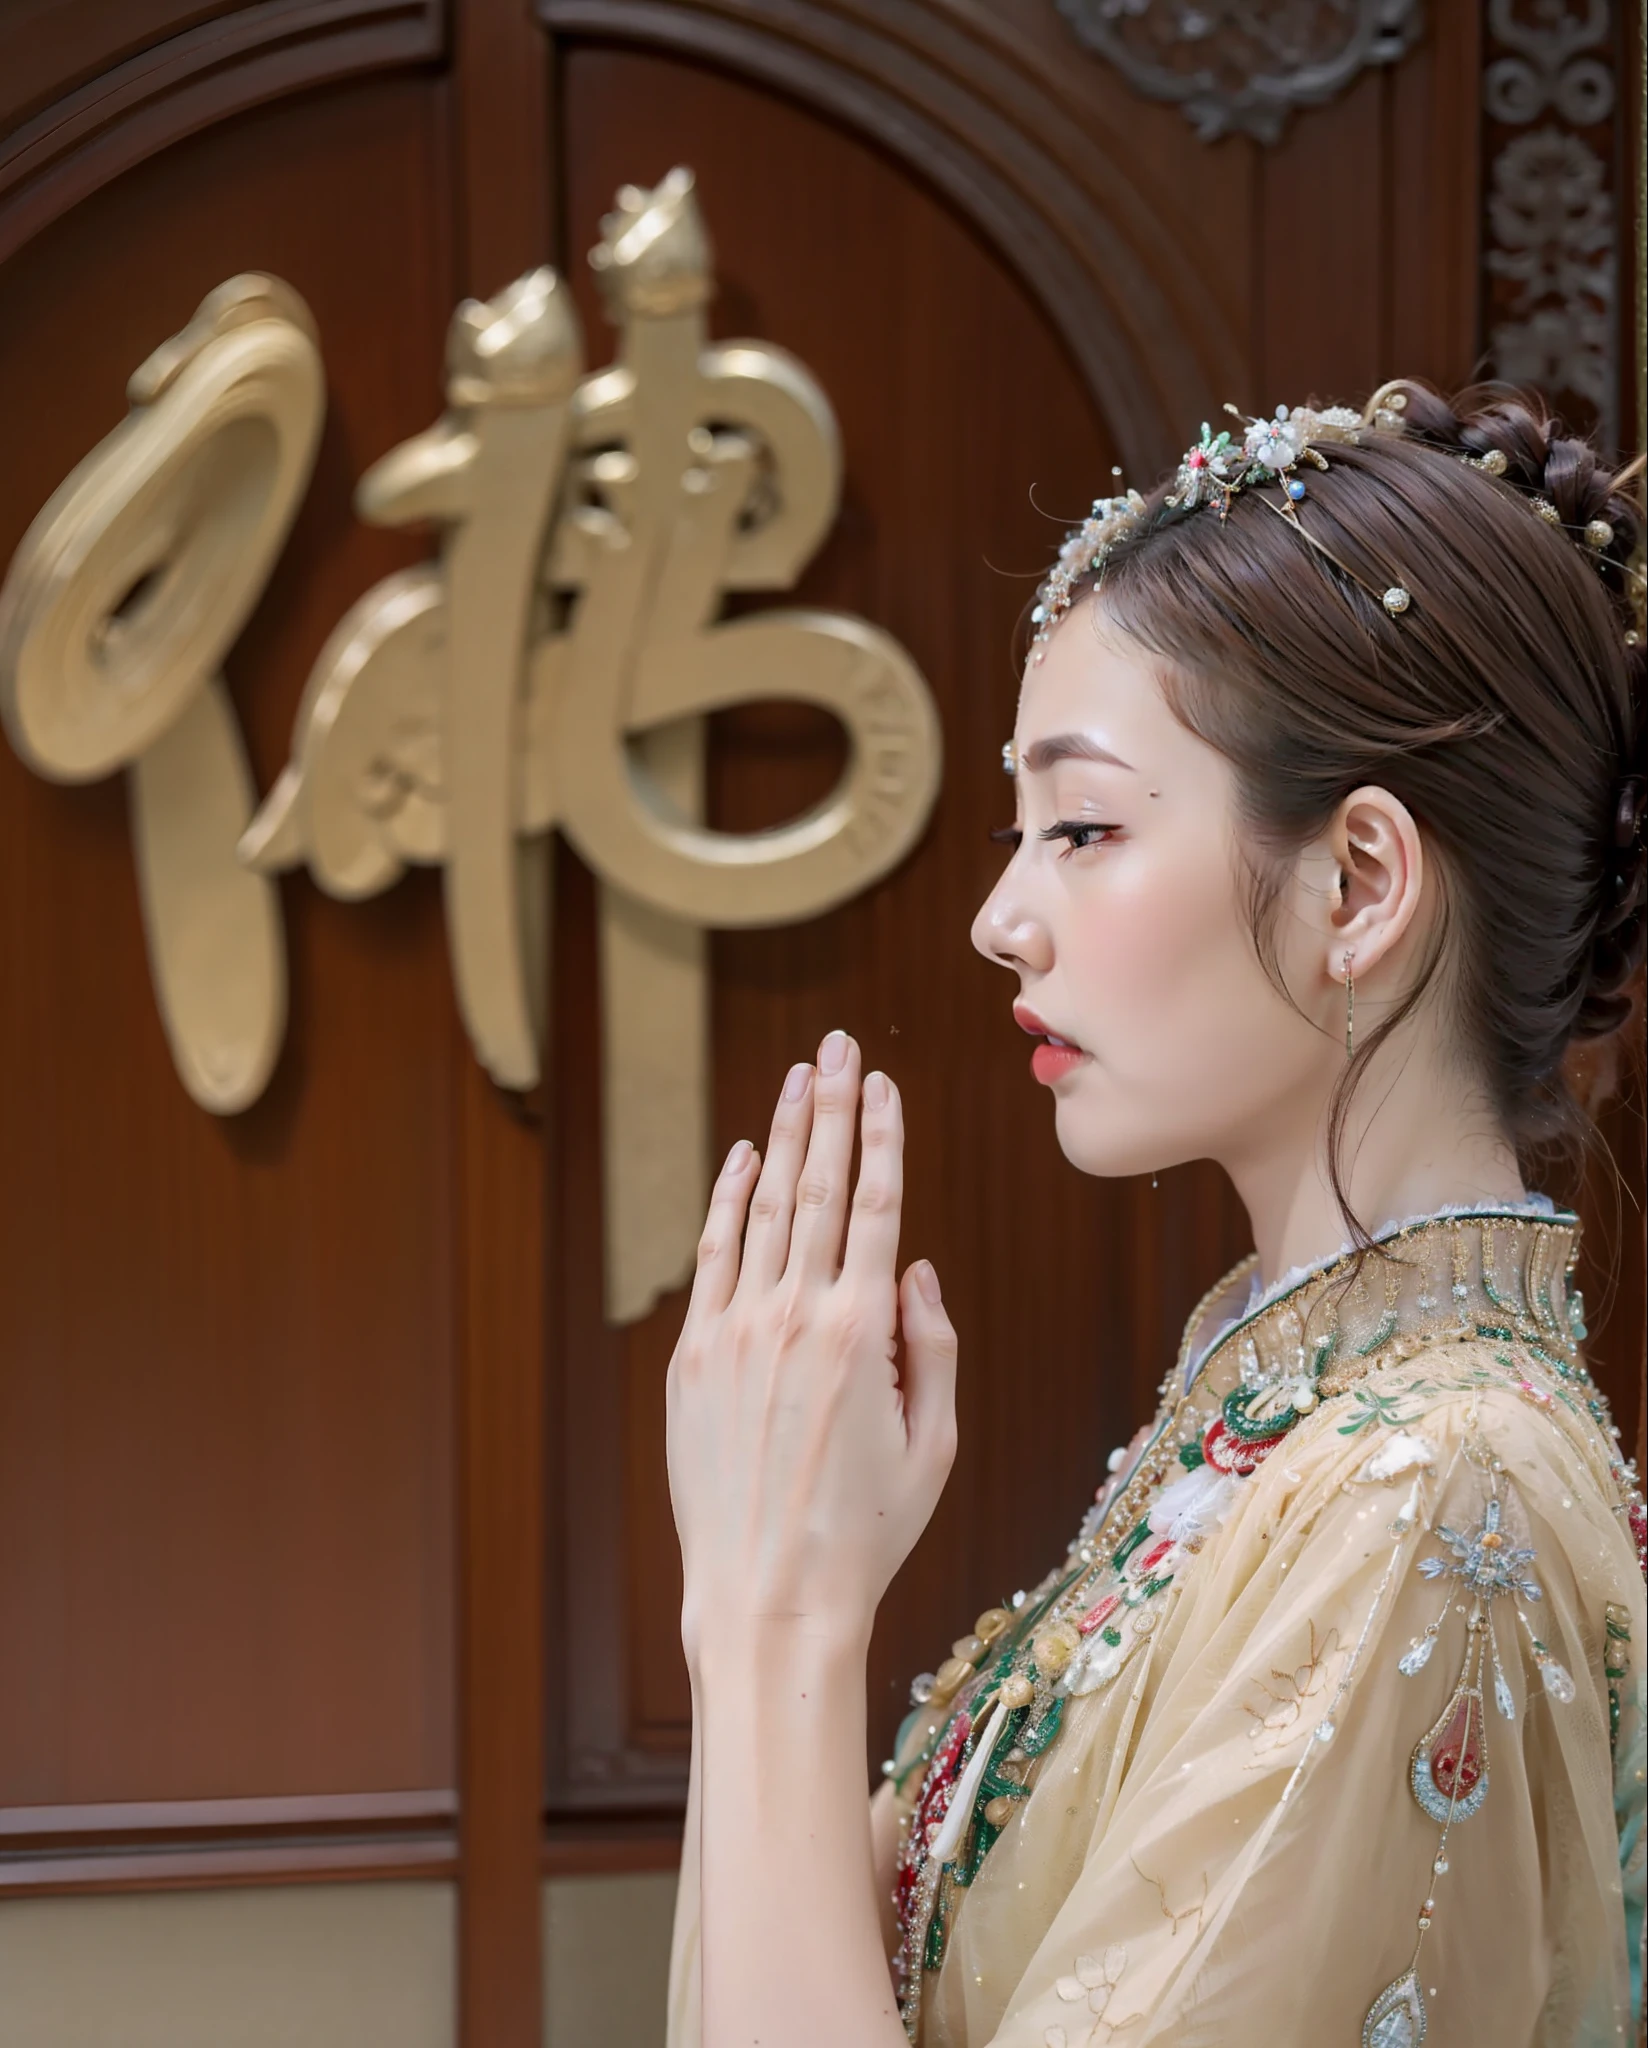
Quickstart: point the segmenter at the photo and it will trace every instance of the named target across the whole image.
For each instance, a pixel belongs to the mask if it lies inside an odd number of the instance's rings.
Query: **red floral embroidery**
[[[1287,1431],[1255,1441],[1244,1440],[1230,1432],[1221,1416],[1212,1423],[1203,1438],[1203,1452],[1207,1463],[1220,1473],[1249,1476],[1277,1445],[1285,1441]]]
[[[896,1875],[895,1899],[898,1922],[907,1942],[910,1936],[916,1909],[917,1888],[930,1843],[945,1818],[961,1771],[961,1755],[972,1728],[972,1719],[966,1709],[958,1710],[930,1763],[903,1848]]]
[[[1111,1593],[1107,1595],[1078,1619],[1074,1625],[1080,1634],[1086,1635],[1101,1627],[1122,1603],[1120,1594]]]
[[[1141,1583],[1148,1579],[1174,1547],[1173,1539],[1164,1536],[1154,1544],[1136,1551],[1127,1561],[1123,1569],[1123,1576],[1135,1583]]]

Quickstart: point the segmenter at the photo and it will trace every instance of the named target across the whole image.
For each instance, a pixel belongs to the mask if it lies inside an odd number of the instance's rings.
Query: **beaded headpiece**
[[[1214,511],[1223,521],[1235,496],[1258,485],[1282,484],[1282,501],[1263,500],[1321,552],[1327,553],[1298,520],[1295,506],[1308,495],[1306,481],[1296,473],[1302,465],[1327,470],[1322,445],[1357,441],[1365,428],[1398,424],[1404,395],[1385,387],[1362,413],[1342,406],[1321,410],[1281,405],[1270,418],[1249,418],[1228,404],[1225,409],[1243,428],[1239,438],[1228,428],[1215,433],[1205,421],[1198,441],[1184,453],[1162,507],[1165,512]],[[1141,530],[1150,511],[1146,500],[1135,490],[1096,501],[1088,518],[1068,535],[1031,611],[1038,658],[1056,620],[1071,606],[1083,581],[1101,568],[1112,549]],[[1394,585],[1375,595],[1393,618],[1407,610],[1412,598],[1404,586]],[[1352,573],[1330,556],[1346,575]]]
[[[1259,500],[1291,525],[1300,538],[1366,592],[1395,620],[1408,612],[1414,598],[1400,581],[1375,591],[1301,522],[1297,508],[1309,493],[1304,468],[1329,469],[1323,447],[1362,441],[1368,433],[1401,431],[1408,400],[1401,379],[1382,385],[1362,410],[1279,406],[1269,418],[1251,418],[1226,405],[1240,431],[1203,426],[1200,438],[1184,455],[1156,511],[1135,489],[1097,500],[1085,521],[1067,535],[1030,616],[1035,627],[1033,660],[1041,661],[1050,632],[1089,577],[1101,572],[1110,553],[1157,517],[1211,509],[1224,520],[1236,495],[1259,486],[1281,485],[1281,496]],[[1613,543],[1614,530],[1605,519],[1593,519],[1583,530],[1584,545],[1598,555]],[[1462,458],[1491,477],[1503,477],[1509,464],[1502,450]],[[1548,524],[1561,526],[1561,514],[1547,498],[1530,498],[1531,511]]]

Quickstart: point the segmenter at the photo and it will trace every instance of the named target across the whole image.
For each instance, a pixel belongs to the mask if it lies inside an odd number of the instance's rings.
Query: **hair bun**
[[[1648,847],[1644,843],[1644,812],[1648,805],[1648,710],[1632,558],[1641,544],[1642,514],[1630,491],[1643,466],[1639,460],[1616,472],[1588,441],[1570,432],[1537,394],[1497,383],[1471,387],[1450,401],[1417,380],[1386,388],[1401,393],[1394,405],[1386,398],[1378,422],[1468,461],[1526,499],[1531,513],[1589,562],[1613,601],[1626,654],[1631,729],[1620,737],[1623,766],[1599,829],[1601,868],[1591,946],[1581,973],[1582,996],[1573,1028],[1576,1038],[1611,1035],[1631,1014],[1630,984],[1648,951]]]
[[[1630,563],[1643,533],[1641,511],[1627,491],[1643,465],[1638,461],[1617,472],[1607,464],[1588,440],[1569,431],[1536,393],[1493,382],[1471,387],[1450,401],[1420,382],[1405,382],[1395,387],[1401,402],[1393,407],[1387,398],[1379,418],[1397,422],[1404,434],[1468,459],[1529,500],[1530,508],[1555,530],[1560,530],[1589,559],[1622,610],[1622,630],[1631,621],[1623,615],[1632,603]]]
[[[1628,1020],[1633,1005],[1628,988],[1648,952],[1648,781],[1644,752],[1648,745],[1648,721],[1644,701],[1645,655],[1640,644],[1627,649],[1634,722],[1633,764],[1615,785],[1607,832],[1602,893],[1592,940],[1588,987],[1575,1027],[1575,1036],[1594,1037],[1610,1034]]]

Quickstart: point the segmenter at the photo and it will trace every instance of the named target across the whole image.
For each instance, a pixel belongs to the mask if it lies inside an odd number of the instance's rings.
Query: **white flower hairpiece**
[[[1325,471],[1329,466],[1320,446],[1356,441],[1365,429],[1399,425],[1398,396],[1385,386],[1364,414],[1348,408],[1278,407],[1270,418],[1250,418],[1228,404],[1225,409],[1244,426],[1239,440],[1228,428],[1215,433],[1205,421],[1199,441],[1184,453],[1163,504],[1165,510],[1184,512],[1212,508],[1223,521],[1235,496],[1251,487],[1281,483],[1283,502],[1263,501],[1356,583],[1363,583],[1300,524],[1295,508],[1307,495],[1307,483],[1297,472],[1305,464]],[[1034,660],[1041,661],[1054,624],[1073,603],[1083,582],[1099,570],[1118,544],[1140,531],[1148,513],[1147,501],[1135,490],[1096,501],[1088,518],[1068,535],[1039,593],[1031,618],[1034,625]],[[1373,594],[1393,619],[1409,609],[1411,594],[1399,584]]]

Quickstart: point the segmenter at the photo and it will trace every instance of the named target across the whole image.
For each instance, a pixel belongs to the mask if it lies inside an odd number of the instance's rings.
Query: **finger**
[[[714,1186],[698,1248],[696,1269],[688,1316],[719,1314],[731,1299],[739,1274],[741,1233],[758,1155],[746,1140],[740,1139],[732,1148]]]
[[[835,1030],[822,1042],[812,1094],[812,1124],[805,1160],[798,1182],[787,1272],[834,1279],[839,1265],[852,1149],[858,1107],[860,1059],[857,1045],[844,1033]]]
[[[782,1275],[789,1253],[797,1183],[805,1157],[812,1119],[813,1069],[807,1062],[790,1068],[775,1110],[767,1156],[750,1202],[741,1280],[748,1289],[770,1287]]]
[[[886,1075],[876,1071],[865,1078],[862,1091],[861,1164],[848,1227],[842,1275],[868,1282],[891,1282],[896,1268],[903,1188],[903,1129],[900,1097]]]
[[[900,1312],[905,1355],[903,1390],[907,1439],[913,1452],[929,1460],[940,1474],[947,1473],[954,1458],[956,1442],[955,1395],[958,1346],[956,1335],[943,1305],[937,1275],[930,1262],[923,1260],[908,1268],[900,1287]]]

